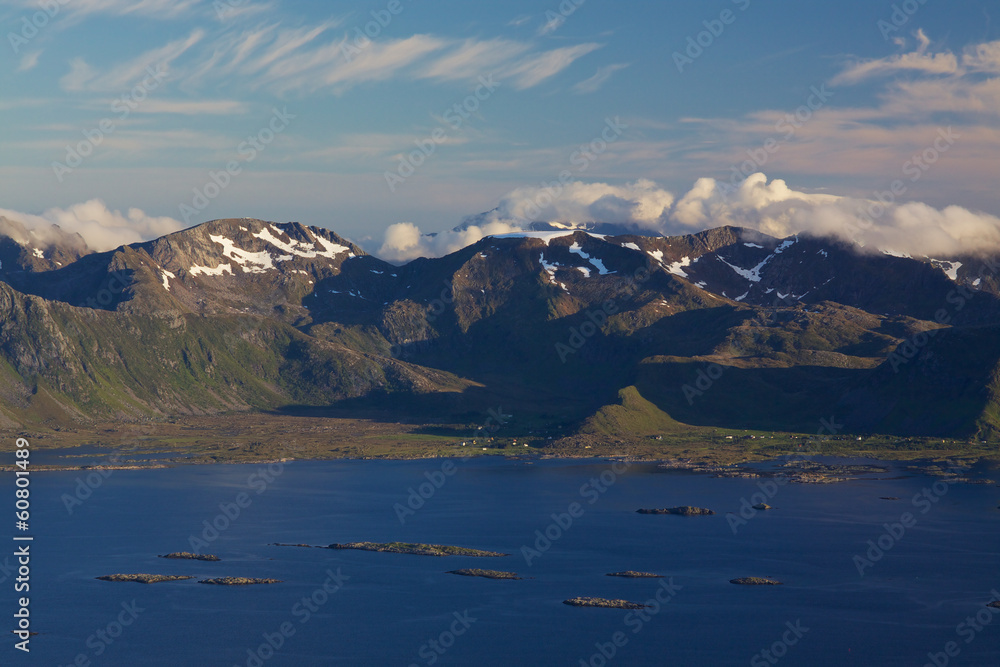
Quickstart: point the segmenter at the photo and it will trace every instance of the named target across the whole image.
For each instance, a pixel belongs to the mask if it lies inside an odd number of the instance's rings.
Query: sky
[[[513,230],[532,220],[634,222],[662,234],[740,223],[775,235],[817,230],[906,253],[947,253],[1000,245],[1000,2],[970,0],[769,0],[689,0],[616,2],[597,0],[517,0],[481,3],[440,0],[311,1],[215,0],[0,0],[0,22],[5,34],[0,69],[0,214],[34,226],[57,222],[102,250],[217,218],[244,216],[327,227],[390,260],[443,254],[488,234]],[[458,231],[450,231],[469,216],[487,212]]]

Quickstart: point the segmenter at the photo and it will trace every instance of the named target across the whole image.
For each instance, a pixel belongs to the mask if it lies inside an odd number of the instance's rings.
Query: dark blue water
[[[14,650],[12,638],[0,643],[0,664],[46,665],[280,665],[617,665],[925,665],[931,653],[953,665],[1000,665],[1000,615],[983,609],[1000,585],[1000,491],[994,486],[956,484],[935,495],[932,477],[917,476],[826,485],[785,485],[767,502],[775,507],[733,530],[726,516],[759,489],[756,480],[717,479],[635,465],[615,476],[606,461],[519,463],[480,459],[466,462],[403,524],[394,509],[441,461],[380,462],[374,461],[298,462],[286,464],[271,481],[253,476],[263,466],[223,465],[115,472],[69,513],[61,496],[75,493],[80,471],[34,474],[31,604],[33,637],[30,656]],[[266,546],[272,542],[323,544],[363,540],[453,544],[511,553],[506,559],[435,557]],[[645,601],[662,589],[659,580],[610,578],[605,573],[629,568],[672,576],[675,587],[671,600],[643,618],[622,610],[574,608],[561,603],[572,596],[596,596]],[[205,550],[224,559],[219,563],[163,560],[155,555],[180,550],[242,492],[252,501]],[[267,577],[285,581],[271,586],[215,587],[191,581],[150,585],[96,581],[94,577],[118,572]],[[917,521],[861,576],[853,559],[906,511]],[[583,511],[529,566],[520,552],[576,501]],[[682,504],[714,508],[716,517],[639,516],[635,509]],[[510,570],[532,579],[496,581],[445,574],[463,566]],[[742,576],[775,576],[784,586],[733,586],[728,580]],[[1,571],[4,607],[14,611],[13,579]],[[915,505],[911,499],[926,487],[938,502]],[[257,652],[268,634],[282,648]],[[301,604],[312,595],[313,612]]]

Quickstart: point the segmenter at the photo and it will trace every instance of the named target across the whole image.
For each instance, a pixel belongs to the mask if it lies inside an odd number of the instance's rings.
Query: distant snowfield
[[[489,238],[501,239],[506,238],[535,238],[543,240],[547,245],[553,239],[568,236],[584,230],[572,229],[563,231],[528,232],[515,232],[502,234],[490,235]],[[596,238],[604,239],[606,235],[593,233],[584,231],[584,233]]]

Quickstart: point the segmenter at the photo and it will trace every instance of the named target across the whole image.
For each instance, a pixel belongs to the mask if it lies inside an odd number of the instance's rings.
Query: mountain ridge
[[[659,415],[648,423],[797,430],[836,407],[851,427],[871,432],[992,438],[998,430],[997,383],[991,370],[1000,365],[990,346],[943,355],[937,345],[1000,325],[1000,307],[993,258],[931,261],[865,252],[836,241],[802,235],[779,239],[743,228],[723,227],[677,237],[611,236],[571,229],[490,236],[444,257],[390,265],[327,229],[243,218],[212,221],[153,240],[80,256],[63,266],[38,262],[0,275],[0,371],[9,385],[0,413],[7,424],[35,423],[44,414],[66,421],[303,408],[349,410],[375,406],[421,418],[460,418],[497,403],[511,405],[537,425],[572,424],[590,433],[631,423],[621,410]],[[915,350],[912,367],[959,374],[968,384],[955,420],[906,419],[898,411],[934,412],[933,382],[903,381],[896,359],[915,337],[940,329],[955,331]],[[876,410],[867,386],[884,387]],[[697,385],[706,368],[720,377]]]

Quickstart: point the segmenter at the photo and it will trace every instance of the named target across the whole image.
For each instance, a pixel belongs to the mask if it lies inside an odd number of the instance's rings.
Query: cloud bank
[[[65,208],[50,208],[38,216],[0,208],[0,216],[19,222],[27,229],[35,232],[33,242],[49,245],[58,237],[52,231],[53,226],[57,226],[64,232],[70,234],[79,233],[91,249],[99,252],[110,250],[122,245],[149,240],[184,228],[184,224],[172,218],[150,216],[140,209],[132,207],[124,214],[117,210],[111,210],[99,198]]]
[[[454,252],[489,235],[526,230],[531,222],[542,221],[570,225],[588,223],[615,223],[631,225],[654,234],[671,235],[686,234],[725,225],[754,229],[779,238],[801,233],[838,238],[869,250],[886,250],[918,256],[945,258],[956,255],[1000,252],[1000,217],[952,205],[940,210],[920,202],[881,201],[798,191],[779,178],[769,181],[764,173],[754,173],[736,187],[710,178],[700,178],[680,199],[647,179],[620,186],[598,183],[571,182],[559,191],[536,187],[519,188],[504,196],[495,210],[467,219],[459,228],[435,234],[423,234],[416,225],[406,222],[389,226],[377,255],[389,261],[402,262],[419,257],[435,257]]]

